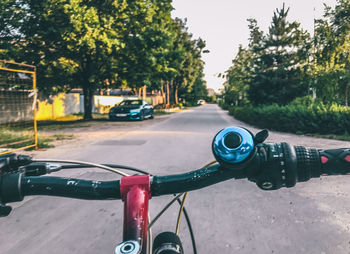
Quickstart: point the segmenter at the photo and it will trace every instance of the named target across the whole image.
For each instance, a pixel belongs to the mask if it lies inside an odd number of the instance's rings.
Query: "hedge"
[[[299,133],[335,134],[339,135],[348,134],[350,133],[350,107],[340,106],[335,104],[329,105],[325,105],[321,103],[315,103],[317,104],[305,105],[300,105],[292,104],[284,106],[273,105],[254,107],[229,107],[229,113],[238,119],[258,127],[288,132]]]

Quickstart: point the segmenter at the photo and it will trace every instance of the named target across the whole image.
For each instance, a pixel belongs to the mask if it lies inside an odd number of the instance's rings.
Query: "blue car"
[[[109,119],[112,120],[138,120],[142,121],[145,119],[153,119],[154,117],[154,113],[153,106],[150,105],[146,102],[142,100],[125,100],[118,105],[110,109],[109,114]]]

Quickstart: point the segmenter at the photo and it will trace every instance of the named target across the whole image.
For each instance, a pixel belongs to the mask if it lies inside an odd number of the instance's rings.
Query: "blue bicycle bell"
[[[254,136],[247,130],[241,127],[228,127],[218,132],[213,141],[212,146],[213,153],[218,162],[234,166],[247,160],[250,155],[254,152]]]

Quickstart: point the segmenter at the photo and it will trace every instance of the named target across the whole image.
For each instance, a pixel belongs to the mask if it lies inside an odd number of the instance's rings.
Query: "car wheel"
[[[150,119],[154,119],[154,115],[153,112],[150,116]]]
[[[143,121],[144,119],[144,113],[145,112],[141,111],[140,116],[140,121]]]

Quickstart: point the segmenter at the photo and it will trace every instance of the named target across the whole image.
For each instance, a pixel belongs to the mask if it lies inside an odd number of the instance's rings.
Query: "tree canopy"
[[[83,89],[84,97],[84,119],[92,119],[91,113],[93,96],[96,89],[108,86],[121,87],[126,86],[130,88],[137,89],[146,85],[153,90],[163,90],[166,83],[170,87],[167,92],[171,94],[172,102],[177,103],[179,93],[185,93],[192,90],[192,86],[201,75],[204,65],[201,59],[201,54],[206,42],[200,39],[193,39],[187,29],[185,21],[171,18],[172,0],[71,0],[5,0],[0,9],[0,58],[36,65],[38,70],[38,83],[40,90],[50,93],[54,91],[67,91],[72,88],[78,87]],[[201,85],[206,86],[203,81]]]
[[[271,104],[276,103],[280,105],[284,105],[301,96],[312,94],[324,102],[336,102],[341,104],[348,105],[348,88],[350,77],[350,0],[337,0],[336,8],[325,7],[323,18],[315,21],[315,31],[313,39],[309,33],[301,28],[299,23],[295,21],[289,21],[288,17],[289,9],[283,5],[280,9],[276,9],[273,14],[270,26],[266,34],[260,29],[255,19],[248,19],[250,32],[249,43],[246,47],[240,46],[231,66],[226,72],[226,77],[224,99],[229,104],[245,104],[250,103],[254,105]]]

